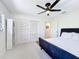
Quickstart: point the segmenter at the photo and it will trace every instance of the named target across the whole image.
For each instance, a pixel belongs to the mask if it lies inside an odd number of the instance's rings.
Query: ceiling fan
[[[43,11],[37,14],[41,14],[46,12],[47,14],[47,16],[49,16],[49,12],[52,12],[61,11],[61,9],[51,9],[61,0],[56,0],[53,4],[49,3],[47,3],[45,4],[46,8],[43,7],[39,5],[35,5],[38,7],[46,11]]]

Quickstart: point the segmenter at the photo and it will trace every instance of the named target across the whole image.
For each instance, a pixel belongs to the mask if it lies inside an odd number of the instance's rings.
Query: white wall
[[[63,14],[60,14],[58,17],[54,18],[55,23],[52,21],[54,23],[51,23],[55,25],[51,25],[54,27],[57,27],[57,25],[54,24],[59,24],[58,25],[58,35],[61,28],[79,28],[79,11],[77,10]],[[57,36],[57,31],[52,32],[55,34],[55,32]],[[52,28],[53,31],[55,28]],[[52,35],[53,35],[53,34],[52,33]]]
[[[11,16],[7,7],[0,1],[0,12],[1,14],[5,14],[6,19],[7,18],[11,17]]]
[[[57,18],[59,18],[60,29],[61,28],[79,28],[79,11],[75,11],[71,13],[66,13],[64,16],[63,14],[61,18],[61,16]]]
[[[0,58],[5,52],[5,24],[4,19],[4,15],[1,15],[0,18],[1,16],[0,20],[2,17],[2,21],[3,21],[2,23],[3,27],[2,25],[2,30],[0,30]]]
[[[4,29],[1,33],[0,31],[0,58],[5,52],[5,45],[6,47],[5,40],[6,42],[5,37],[5,26]],[[4,22],[7,17],[9,17],[9,15],[10,15],[8,10],[7,9],[2,3],[0,0],[0,16],[1,14],[5,14],[5,16],[6,18],[5,18],[3,17]]]
[[[54,18],[51,22],[51,34],[50,32],[51,36],[52,37],[57,37],[57,20],[54,20]]]

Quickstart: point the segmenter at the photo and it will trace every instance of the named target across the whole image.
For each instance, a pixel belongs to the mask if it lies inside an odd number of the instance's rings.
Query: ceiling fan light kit
[[[53,7],[61,0],[57,0],[53,3],[54,4],[48,3],[45,4],[46,8],[43,7],[39,5],[35,5],[38,7],[44,10],[46,10],[37,14],[39,14],[46,13],[48,17],[50,12],[54,12],[61,11],[61,9],[53,9]]]
[[[46,11],[47,16],[49,16],[50,11]]]

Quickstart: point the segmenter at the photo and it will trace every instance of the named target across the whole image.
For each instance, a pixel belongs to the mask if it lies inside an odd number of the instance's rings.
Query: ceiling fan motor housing
[[[46,3],[45,6],[48,7],[52,4],[49,3]]]

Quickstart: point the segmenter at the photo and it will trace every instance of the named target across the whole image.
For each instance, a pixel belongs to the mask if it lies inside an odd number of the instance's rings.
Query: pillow
[[[79,33],[77,33],[73,32],[73,37],[71,37],[75,40],[79,40]]]
[[[61,36],[61,38],[70,39],[72,39],[72,33],[64,32],[63,32]]]

